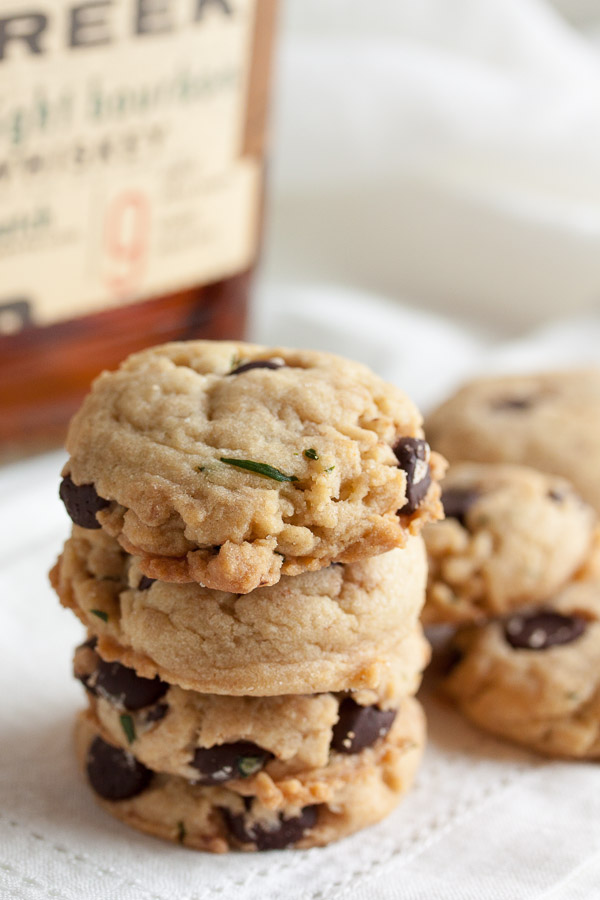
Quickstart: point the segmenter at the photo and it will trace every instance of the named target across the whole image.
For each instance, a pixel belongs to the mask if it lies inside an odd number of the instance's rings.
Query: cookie
[[[589,556],[594,534],[596,516],[594,510],[585,504],[567,481],[524,467],[495,464],[457,463],[451,467],[443,483],[442,499],[447,519],[423,529],[429,558],[429,580],[423,620],[426,624],[473,622],[507,613],[516,608],[541,602],[564,585]]]
[[[234,849],[253,851],[320,846],[341,838],[382,819],[395,807],[411,785],[423,750],[425,735],[424,717],[417,700],[406,699],[390,731],[383,740],[357,754],[339,754],[327,766],[275,781],[263,773],[253,781],[240,781],[223,786],[193,783],[179,776],[154,773],[129,753],[103,740],[97,721],[89,712],[78,716],[76,738],[78,758],[97,799],[106,810],[129,825],[159,837],[197,849],[218,852]]]
[[[243,596],[213,591],[196,584],[166,584],[143,577],[138,562],[122,552],[117,542],[102,532],[75,528],[51,577],[62,603],[74,611],[98,640],[98,650],[104,659],[118,661],[151,678],[157,675],[163,680],[200,693],[260,696],[368,689],[384,690],[384,684],[402,685],[395,693],[409,693],[429,651],[417,624],[425,593],[426,559],[421,536],[410,537],[405,548],[353,564],[335,565],[292,578],[286,576],[276,585]]]
[[[137,759],[150,769],[207,784],[223,783],[265,772],[274,779],[325,766],[332,755],[339,753],[357,753],[383,738],[393,725],[402,697],[386,697],[373,704],[373,697],[354,694],[287,695],[276,697],[238,697],[202,694],[172,686],[157,678],[147,679],[120,663],[104,661],[95,650],[96,640],[92,638],[76,649],[73,672],[87,690],[91,710],[108,741],[134,753]]]
[[[192,341],[156,347],[128,358],[116,372],[102,373],[71,423],[67,440],[68,459],[60,494],[74,523],[91,530],[102,527],[138,558],[145,576],[171,582],[198,582],[212,589],[241,593],[277,583],[282,575],[294,576],[328,566],[332,562],[354,562],[404,545],[423,523],[440,516],[438,479],[443,463],[424,442],[420,414],[401,390],[384,382],[362,365],[328,354],[225,342]]]
[[[445,455],[451,463],[463,460],[486,462],[506,462],[526,465],[567,478],[587,501],[600,513],[600,474],[597,463],[600,456],[600,369],[515,376],[500,376],[476,380],[467,384],[429,416],[427,423],[427,435],[433,447]]]
[[[579,581],[570,584],[544,605],[515,613],[505,619],[491,622],[483,626],[470,626],[458,632],[454,642],[457,661],[445,681],[445,690],[465,716],[480,727],[500,737],[517,742],[546,755],[569,758],[600,758],[600,581]]]

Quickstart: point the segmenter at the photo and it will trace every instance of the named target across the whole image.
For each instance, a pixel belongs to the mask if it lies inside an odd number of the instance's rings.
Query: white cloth
[[[465,376],[480,371],[561,366],[599,360],[600,324],[590,313],[598,280],[600,116],[598,63],[583,40],[533,0],[290,0],[282,69],[269,258],[254,327],[257,340],[329,349],[361,359],[406,389],[424,408],[437,401]],[[479,734],[433,697],[426,698],[431,740],[416,787],[392,816],[374,828],[323,850],[211,857],[159,842],[126,828],[98,809],[77,770],[70,739],[74,712],[82,704],[81,689],[70,676],[70,659],[83,629],[50,592],[46,575],[70,526],[56,495],[61,452],[0,469],[1,540],[0,545],[0,895],[3,900],[423,900],[587,900],[600,894],[600,768],[594,765],[548,762]],[[483,310],[487,328],[500,318],[492,306],[500,307],[508,328],[565,310],[566,303],[587,313],[506,343],[392,302],[404,287],[435,303],[445,294],[462,313]],[[526,307],[534,294],[546,304]]]
[[[344,283],[391,296],[408,294],[437,309],[448,309],[510,331],[573,311],[598,309],[600,294],[600,60],[597,49],[540,0],[287,0],[284,18],[289,32],[281,53],[267,266],[268,277],[287,282],[307,281]]]

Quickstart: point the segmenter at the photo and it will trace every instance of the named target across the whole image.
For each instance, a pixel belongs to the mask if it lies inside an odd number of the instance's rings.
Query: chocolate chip
[[[100,737],[96,737],[89,748],[86,763],[87,774],[92,787],[98,795],[108,800],[124,800],[138,795],[149,785],[153,775],[152,771],[134,758],[131,754],[109,744]]]
[[[586,622],[582,617],[565,615],[549,610],[543,610],[527,614],[515,614],[505,621],[504,632],[507,641],[514,649],[544,650],[553,646],[571,643],[583,634],[586,628]]]
[[[90,675],[85,673],[79,673],[75,672],[74,677],[79,680],[86,690],[95,695],[95,691],[93,687],[89,683],[90,679]]]
[[[117,703],[125,709],[131,711],[155,704],[167,691],[170,686],[157,677],[152,679],[141,677],[132,669],[117,662],[106,662],[100,659],[93,679],[94,691],[112,702]]]
[[[213,784],[250,776],[261,770],[268,761],[273,758],[273,754],[248,741],[240,741],[233,743],[218,745],[208,748],[196,748],[191,764],[200,772],[199,784]]]
[[[563,492],[555,490],[550,490],[547,495],[549,499],[553,500],[555,502],[560,503],[564,502],[566,498],[566,494]]]
[[[535,402],[533,397],[506,397],[502,398],[496,399],[492,402],[492,408],[499,411],[510,410],[514,410],[521,411],[529,409],[533,406]]]
[[[271,360],[255,360],[242,365],[228,373],[230,375],[238,375],[253,369],[259,369],[259,368],[275,370],[285,366],[282,363]]]
[[[95,694],[95,689],[89,684],[91,676],[95,671],[100,659],[99,655],[95,651],[97,643],[97,637],[91,637],[76,648],[74,658],[74,675],[90,693]]]
[[[93,636],[81,644],[76,648],[76,651],[86,649],[95,650],[97,643],[97,636]]]
[[[284,849],[295,844],[303,838],[306,832],[316,824],[318,815],[318,806],[308,806],[303,808],[298,816],[284,819],[283,814],[279,814],[277,826],[270,830],[257,823],[249,823],[246,814],[235,814],[223,807],[222,811],[226,825],[231,834],[242,844],[253,843],[258,851]]]
[[[467,488],[448,488],[442,492],[442,502],[446,518],[455,518],[464,528],[466,514],[470,508],[479,499],[479,494],[476,490]]]
[[[357,753],[373,744],[380,738],[388,733],[396,716],[396,710],[382,710],[375,706],[360,706],[351,698],[345,698],[339,706],[339,719],[333,729],[331,748],[337,752],[349,754]]]
[[[150,724],[161,720],[165,717],[169,709],[168,704],[164,703],[159,703],[148,711],[145,718],[146,723]]]
[[[429,455],[429,446],[424,440],[408,437],[400,439],[393,449],[400,467],[405,471],[407,478],[406,494],[408,502],[397,512],[401,515],[413,514],[425,496],[431,483],[431,477],[428,463]]]
[[[109,505],[109,501],[98,495],[93,484],[76,485],[68,474],[62,480],[59,491],[59,495],[63,502],[70,517],[75,524],[88,529],[100,529],[100,524],[96,518],[96,513]]]
[[[137,589],[141,591],[146,591],[154,584],[157,579],[150,578],[144,575],[140,579]]]
[[[464,660],[465,656],[464,652],[454,645],[452,645],[436,655],[440,674],[448,675]]]

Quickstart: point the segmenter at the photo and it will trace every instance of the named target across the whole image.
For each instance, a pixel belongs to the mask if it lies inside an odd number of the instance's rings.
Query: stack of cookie
[[[438,479],[443,465],[423,440],[419,414],[405,395],[357,364],[330,355],[229,343],[194,342],[162,346],[129,358],[117,372],[100,375],[71,425],[67,446],[70,454],[60,493],[75,526],[51,577],[62,603],[73,610],[89,629],[87,639],[75,652],[74,670],[87,692],[89,706],[76,725],[78,754],[96,796],[111,813],[140,829],[200,849],[223,851],[231,847],[251,850],[319,846],[378,820],[390,811],[410,785],[423,748],[425,721],[415,695],[429,651],[418,622],[425,591],[426,559],[420,528],[440,515]]]
[[[430,562],[428,593],[423,622],[459,626],[451,642],[451,668],[445,680],[445,690],[469,719],[488,731],[551,756],[575,758],[600,758],[600,539],[596,512],[561,474],[568,473],[598,509],[600,479],[593,474],[594,447],[599,451],[597,422],[600,411],[599,373],[583,373],[482,379],[466,386],[431,416],[428,433],[452,462],[442,495],[447,520],[424,529]],[[587,465],[573,466],[575,452]]]

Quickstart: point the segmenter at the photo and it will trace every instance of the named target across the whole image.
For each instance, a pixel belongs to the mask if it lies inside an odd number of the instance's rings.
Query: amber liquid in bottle
[[[249,218],[247,204],[241,214],[250,219],[254,235],[250,261],[238,271],[216,279],[199,278],[186,286],[136,301],[97,310],[86,315],[84,310],[71,317],[61,317],[49,324],[37,325],[28,321],[18,322],[24,303],[0,305],[0,449],[4,455],[24,450],[32,451],[59,444],[64,438],[67,422],[89,388],[91,380],[102,370],[116,367],[128,354],[158,343],[196,338],[235,339],[245,337],[248,295],[257,251],[261,216],[264,142],[276,0],[255,0],[251,39],[251,55],[247,78],[240,159],[255,161],[260,172]],[[236,4],[222,4],[222,13],[236,15]],[[235,194],[229,215],[236,217]],[[2,261],[0,257],[0,281],[2,273]]]
[[[153,344],[194,338],[225,339],[244,337],[248,294],[251,273],[247,272],[212,284],[40,328],[27,328],[15,335],[0,338],[0,443],[4,445],[29,446],[33,450],[60,443],[64,437],[66,423],[79,405],[93,378],[103,369],[115,368],[125,356]]]

